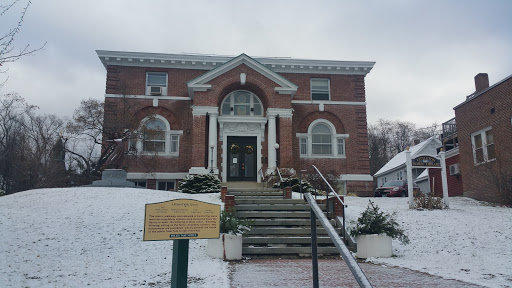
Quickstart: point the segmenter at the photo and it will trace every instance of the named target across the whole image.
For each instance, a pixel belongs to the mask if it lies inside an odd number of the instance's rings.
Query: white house
[[[373,176],[377,178],[378,187],[382,185],[386,182],[392,180],[407,180],[406,158],[406,154],[404,150],[394,157],[387,163]],[[411,158],[414,158],[420,155],[425,155],[436,156],[437,152],[436,149],[442,146],[441,140],[434,136],[416,145],[409,148],[411,152]],[[413,176],[412,174],[413,181],[426,169],[424,168],[413,168],[412,170]]]

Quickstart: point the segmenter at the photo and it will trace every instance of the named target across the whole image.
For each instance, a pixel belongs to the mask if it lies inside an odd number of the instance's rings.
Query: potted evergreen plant
[[[357,258],[380,257],[392,257],[392,239],[397,239],[404,244],[408,244],[409,240],[395,219],[395,215],[382,212],[372,201],[369,201],[369,205],[357,220],[356,226],[350,229],[350,234],[354,237],[356,237],[357,249]]]
[[[236,217],[236,213],[234,211],[230,212],[224,212],[221,213],[220,224],[220,237],[216,239],[208,239],[207,250],[207,255],[216,258],[227,260],[242,260],[242,238],[244,234],[250,231],[251,227],[251,223],[247,220]]]

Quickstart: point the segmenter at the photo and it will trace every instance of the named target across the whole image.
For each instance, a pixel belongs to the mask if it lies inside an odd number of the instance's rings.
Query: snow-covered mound
[[[393,253],[397,257],[389,258],[373,258],[368,261],[409,268],[450,279],[455,279],[489,287],[512,287],[512,209],[504,207],[493,207],[485,203],[462,197],[450,198],[450,209],[429,211],[408,210],[408,198],[368,198],[346,197],[347,211],[347,218],[355,221],[366,208],[369,200],[377,204],[384,212],[391,213],[396,212],[396,220],[406,232],[410,239],[410,245],[404,245],[393,239]]]
[[[220,204],[219,194],[195,195],[153,190],[124,188],[86,188],[43,189],[22,192],[0,198],[0,287],[170,287],[173,241],[142,241],[144,224],[144,214],[145,204],[166,201],[179,198],[194,199],[211,203]],[[206,256],[206,240],[190,240],[189,257],[189,287],[229,287],[227,263]]]

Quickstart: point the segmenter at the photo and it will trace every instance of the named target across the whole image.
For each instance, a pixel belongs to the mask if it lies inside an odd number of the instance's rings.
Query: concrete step
[[[278,191],[271,192],[267,192],[265,191],[259,192],[251,190],[251,191],[244,192],[236,191],[238,192],[233,191],[233,192],[228,191],[227,195],[233,195],[236,197],[235,198],[239,196],[253,196],[262,197],[277,196],[283,197],[283,193]]]
[[[242,250],[243,255],[292,255],[307,256],[311,256],[311,247],[243,247]],[[326,255],[339,255],[339,253],[335,247],[318,247],[317,250],[319,254]]]
[[[288,219],[284,218],[282,219],[275,218],[271,219],[251,219],[253,227],[254,226],[310,226],[311,222],[309,219],[292,219],[294,218]]]
[[[263,187],[259,186],[261,187],[249,188],[229,188],[228,186],[228,193],[235,192],[279,192],[282,190],[278,188],[267,188]]]
[[[244,218],[250,218],[248,219],[255,218],[306,218],[310,217],[310,212],[308,211],[237,211],[236,213],[237,217]]]
[[[308,204],[246,204],[242,205],[236,205],[236,210],[239,211],[310,211],[310,208]]]
[[[271,199],[273,198],[267,199],[262,199],[261,197],[243,198],[239,197],[235,197],[235,199],[236,205],[255,204],[306,204],[308,203],[303,200],[297,199]]]
[[[243,245],[246,246],[255,245],[278,244],[282,244],[303,245],[305,244],[310,245],[311,243],[311,237],[306,236],[302,237],[285,237],[279,236],[269,237],[247,236],[243,238]],[[332,244],[332,240],[328,237],[317,237],[317,244]]]
[[[291,228],[282,226],[283,227],[252,227],[251,230],[246,234],[249,235],[305,235],[311,235],[311,231],[310,227]],[[327,231],[322,227],[317,227],[317,235],[327,235]],[[337,232],[340,233],[339,229],[337,229]]]

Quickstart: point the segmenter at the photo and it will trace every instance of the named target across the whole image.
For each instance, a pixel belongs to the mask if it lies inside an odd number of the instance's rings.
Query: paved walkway
[[[295,288],[304,287],[312,287],[312,276],[311,259],[254,259],[241,262],[231,263],[230,267],[231,287],[253,287],[257,288],[274,287],[291,287]],[[366,263],[359,263],[371,283],[373,287],[410,287],[471,288],[481,287],[479,286],[455,280],[450,280],[403,268],[385,266]],[[328,287],[359,287],[348,267],[342,259],[319,259],[319,286],[323,288]]]

